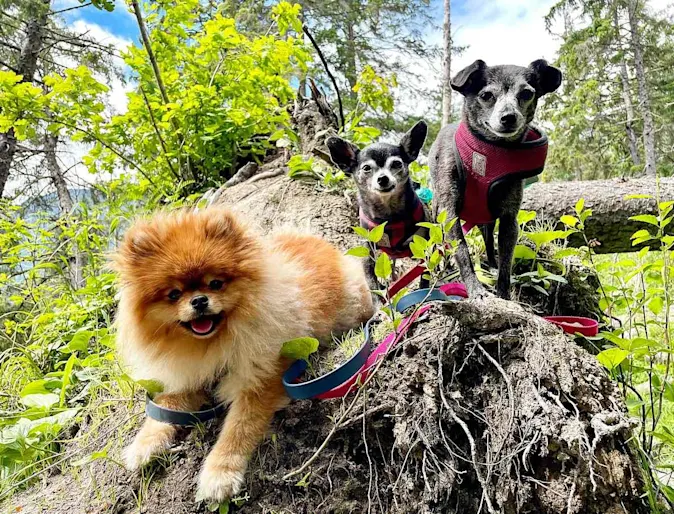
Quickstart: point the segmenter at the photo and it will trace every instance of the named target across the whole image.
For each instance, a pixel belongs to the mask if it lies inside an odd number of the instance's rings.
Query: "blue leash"
[[[289,397],[293,399],[307,399],[319,396],[345,383],[357,374],[365,365],[372,350],[371,345],[371,324],[375,318],[371,318],[364,327],[365,341],[356,354],[343,364],[327,374],[306,382],[296,383],[296,380],[300,378],[308,366],[307,362],[303,360],[296,361],[285,373],[283,377],[283,385]],[[396,305],[396,311],[401,313],[412,307],[432,301],[464,300],[459,296],[448,296],[439,289],[421,289],[403,296]]]

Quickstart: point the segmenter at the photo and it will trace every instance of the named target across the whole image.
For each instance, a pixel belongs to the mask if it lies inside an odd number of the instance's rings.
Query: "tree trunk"
[[[620,46],[623,53],[622,57],[620,61],[619,73],[621,81],[623,99],[627,116],[625,127],[629,150],[632,161],[635,166],[640,166],[641,160],[638,150],[637,137],[633,125],[635,117],[634,110],[629,82],[629,77],[625,54],[622,45],[622,37],[620,32],[620,28],[617,5],[613,12],[613,18],[617,41]]]
[[[451,25],[451,0],[444,0],[444,12],[443,35],[444,48],[443,69],[442,98],[442,126],[447,125],[450,121],[452,113],[452,106],[451,97],[452,93],[451,84],[451,54],[452,48]]]
[[[575,205],[580,198],[585,199],[585,207],[592,209],[593,213],[585,225],[588,239],[595,239],[601,244],[594,250],[600,253],[617,253],[634,251],[640,248],[632,246],[630,237],[633,233],[640,229],[649,228],[646,224],[634,221],[629,221],[629,217],[641,214],[657,214],[657,205],[655,199],[626,199],[625,196],[638,194],[655,196],[656,182],[651,178],[625,180],[623,179],[573,182],[536,183],[525,191],[522,209],[536,211],[539,219],[555,222],[564,214],[573,214]],[[659,180],[659,189],[660,201],[674,200],[674,177]],[[570,238],[570,246],[580,246],[584,242],[579,238]],[[674,234],[674,228],[671,224],[667,231]]]
[[[638,14],[639,16],[638,0],[629,0],[628,5],[628,16],[631,38],[631,45],[634,55],[636,78],[637,76],[639,105],[641,112],[644,126],[643,135],[645,154],[645,174],[648,176],[656,176],[656,163],[657,159],[655,143],[655,130],[645,72],[642,41],[640,36]]]
[[[58,136],[51,134],[47,134],[44,138],[43,150],[45,157],[45,164],[49,173],[50,178],[56,190],[62,217],[67,218],[73,211],[74,203],[56,157],[56,149],[58,145]],[[84,282],[82,270],[83,268],[83,258],[76,241],[73,240],[70,254],[66,255],[68,266],[68,274],[71,287],[76,290],[83,286]]]
[[[22,77],[22,82],[32,82],[37,66],[38,54],[42,48],[43,38],[43,32],[48,20],[49,8],[51,0],[42,0],[42,5],[38,5],[38,11],[33,19],[28,22],[25,29],[26,39],[19,58],[17,68],[18,72]],[[0,133],[0,199],[2,196],[9,177],[10,170],[16,150],[17,141],[13,129],[5,133]]]

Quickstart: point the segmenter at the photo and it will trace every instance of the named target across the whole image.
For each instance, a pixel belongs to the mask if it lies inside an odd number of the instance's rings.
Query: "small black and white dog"
[[[416,225],[420,222],[427,221],[427,214],[413,187],[409,174],[409,164],[416,160],[424,144],[427,133],[427,124],[423,121],[419,121],[402,137],[398,145],[383,143],[375,143],[361,150],[355,145],[338,137],[330,137],[326,142],[332,161],[346,174],[354,177],[358,190],[357,197],[361,227],[370,230],[386,221],[384,236],[377,246],[394,258],[410,257],[409,244],[416,233],[427,238],[427,230]],[[374,272],[374,255],[366,262],[366,274],[372,290],[380,288]]]
[[[528,67],[509,65],[488,67],[483,60],[478,60],[454,76],[450,86],[465,97],[461,123],[457,126],[446,126],[440,132],[430,151],[429,164],[433,189],[433,218],[442,210],[447,210],[450,217],[457,217],[472,225],[480,225],[485,241],[490,266],[495,264],[493,234],[495,221],[500,220],[498,247],[499,271],[497,285],[497,295],[508,300],[510,291],[512,260],[518,237],[517,215],[521,206],[524,180],[542,172],[547,152],[547,138],[543,132],[530,126],[534,116],[539,98],[556,90],[561,85],[562,73],[544,60],[533,61]],[[459,242],[455,258],[471,298],[488,294],[477,278],[461,226],[458,222],[454,225],[452,237]]]

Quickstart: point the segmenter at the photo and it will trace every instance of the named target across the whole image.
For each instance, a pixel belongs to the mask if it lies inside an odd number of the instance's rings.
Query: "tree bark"
[[[62,217],[66,217],[73,211],[74,203],[61,169],[56,158],[56,149],[58,145],[58,136],[48,133],[44,138],[43,149],[45,157],[45,164],[49,173],[50,178],[56,190]],[[83,275],[83,257],[81,252],[78,247],[77,242],[73,240],[71,253],[66,255],[68,266],[68,274],[71,287],[76,290],[83,286],[84,282]]]
[[[634,55],[636,78],[637,76],[639,105],[644,123],[643,136],[645,155],[645,174],[648,176],[656,176],[656,163],[657,159],[655,143],[655,131],[645,71],[643,53],[643,48],[639,30],[638,9],[638,0],[629,0],[628,5],[628,18],[631,38],[630,42]]]
[[[592,209],[593,213],[586,223],[586,233],[589,240],[595,239],[601,244],[593,249],[599,253],[617,253],[634,251],[640,249],[631,245],[631,235],[638,230],[648,228],[646,224],[629,220],[629,217],[641,214],[657,214],[657,207],[655,199],[625,199],[629,195],[641,194],[656,196],[656,182],[653,178],[625,180],[620,179],[576,182],[536,183],[525,191],[522,209],[536,211],[539,219],[555,222],[564,214],[573,214],[575,205],[580,198],[585,199],[585,207]],[[660,179],[659,188],[660,201],[674,200],[674,178]],[[581,238],[573,237],[569,239],[570,246],[581,246],[585,243]],[[674,234],[674,228],[670,225],[667,231]]]
[[[623,52],[620,62],[619,73],[621,81],[623,99],[627,116],[625,127],[629,150],[632,161],[635,166],[641,165],[641,160],[638,149],[637,138],[633,124],[635,116],[629,82],[629,77],[625,54],[622,48],[622,39],[619,22],[618,9],[616,5],[613,12],[614,27],[616,32],[616,39]]]
[[[17,69],[18,74],[22,76],[22,82],[32,82],[34,77],[37,66],[38,54],[42,48],[44,29],[47,24],[50,4],[50,0],[43,0],[35,17],[27,23],[25,32],[26,36],[26,40],[19,57]],[[9,177],[10,170],[16,150],[17,140],[13,129],[5,133],[0,133],[0,199],[2,196]]]
[[[452,109],[451,95],[452,91],[450,83],[451,81],[451,53],[452,49],[451,26],[451,0],[444,0],[444,12],[443,35],[444,48],[443,67],[442,100],[442,126],[447,125],[451,119]]]

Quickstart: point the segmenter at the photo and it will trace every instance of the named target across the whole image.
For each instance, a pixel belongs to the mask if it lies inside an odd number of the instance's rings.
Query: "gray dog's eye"
[[[361,170],[366,173],[370,172],[372,171],[372,167],[370,165],[366,164],[362,166]]]
[[[480,93],[479,98],[483,101],[488,102],[493,100],[494,98],[494,94],[488,91],[483,91],[485,92]]]
[[[521,91],[519,95],[519,99],[522,101],[529,101],[533,98],[534,94],[534,92],[530,90],[526,90]]]
[[[402,168],[402,162],[398,160],[393,160],[390,165],[391,169],[398,170]]]

